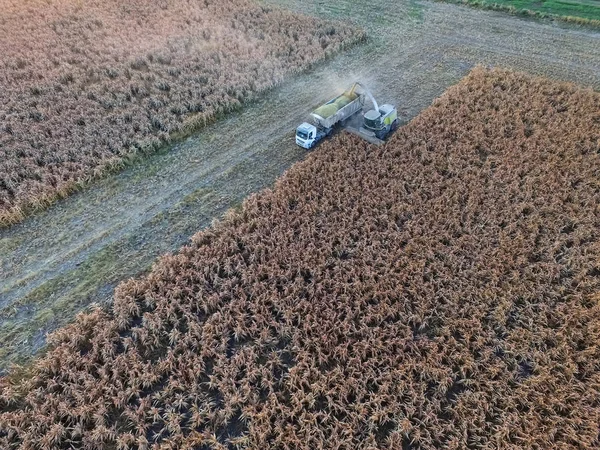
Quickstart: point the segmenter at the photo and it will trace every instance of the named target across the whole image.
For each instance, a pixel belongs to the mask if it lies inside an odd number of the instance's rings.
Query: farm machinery
[[[296,128],[296,143],[306,149],[311,149],[321,140],[332,134],[336,127],[341,126],[375,144],[381,144],[388,135],[398,127],[399,123],[397,110],[391,103],[380,106],[367,88],[359,82],[355,82],[348,90],[317,108],[311,113],[312,123],[305,122]],[[371,102],[374,108],[367,111],[357,123],[355,119],[363,109],[367,96]]]

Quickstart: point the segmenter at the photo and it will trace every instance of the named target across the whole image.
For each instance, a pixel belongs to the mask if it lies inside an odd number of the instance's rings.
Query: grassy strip
[[[118,270],[119,274],[126,271],[127,266],[122,263],[119,247],[123,242],[118,242],[97,253],[91,260],[85,262],[81,267],[64,277],[48,281],[37,288],[24,298],[0,312],[0,318],[3,322],[0,328],[0,340],[6,344],[0,351],[0,371],[12,364],[22,364],[28,360],[29,356],[19,350],[22,342],[25,349],[29,347],[29,341],[35,339],[36,335],[45,334],[47,330],[66,325],[77,313],[87,307],[88,299],[112,274],[120,260],[123,267]],[[52,293],[68,290],[68,294],[55,297]],[[21,310],[25,313],[25,317],[20,317]],[[30,307],[32,312],[27,314]]]
[[[266,89],[255,93],[250,99],[241,103],[237,102],[227,105],[220,105],[215,113],[211,114],[200,113],[190,116],[179,130],[170,133],[166,139],[160,139],[156,137],[148,141],[141,142],[130,148],[128,153],[122,157],[108,160],[103,164],[95,168],[91,174],[80,180],[68,183],[61,189],[50,194],[42,195],[34,199],[29,199],[6,210],[0,212],[0,228],[7,227],[23,221],[27,216],[45,209],[57,201],[83,189],[91,183],[106,176],[120,171],[142,160],[152,154],[168,150],[169,146],[188,137],[220,119],[227,114],[240,110],[244,106],[251,104],[263,95],[285,82],[290,78],[310,71],[318,64],[328,60],[338,53],[366,40],[367,35],[364,30],[360,30],[356,37],[341,43],[334,51],[327,53],[324,58],[311,62],[304,68],[290,72],[288,76],[274,83]]]
[[[600,8],[590,4],[576,3],[565,1],[550,0],[542,3],[529,0],[514,1],[504,0],[497,0],[493,2],[485,0],[434,0],[436,1],[459,4],[490,10],[506,12],[510,14],[543,19],[557,20],[569,23],[596,28],[600,28]]]
[[[45,282],[27,295],[4,309],[0,310],[0,342],[6,343],[0,350],[0,375],[12,365],[27,365],[32,358],[45,351],[45,345],[32,354],[28,351],[31,340],[35,340],[37,336],[66,325],[71,322],[77,313],[88,310],[91,305],[99,301],[103,303],[109,299],[98,295],[99,290],[104,286],[111,287],[106,290],[112,292],[114,285],[131,276],[138,276],[148,270],[155,259],[155,255],[164,253],[165,249],[157,249],[139,242],[137,236],[128,236],[107,246],[96,253],[71,272]],[[185,214],[187,206],[195,203],[208,201],[216,195],[211,189],[199,188],[182,199],[173,210],[161,212],[146,224],[149,228],[161,221],[168,220],[172,214]],[[173,224],[169,229],[170,233],[188,235],[192,232],[183,224]],[[239,208],[240,203],[234,202],[230,208]],[[137,251],[140,245],[144,248],[143,252]]]

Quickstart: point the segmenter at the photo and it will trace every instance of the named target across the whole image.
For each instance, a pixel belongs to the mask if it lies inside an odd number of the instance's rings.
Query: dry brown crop
[[[364,35],[354,27],[294,14],[249,0],[137,0],[133,1],[105,0],[82,1],[70,0],[1,0],[0,37],[0,226],[21,219],[26,209],[46,204],[107,170],[124,164],[132,155],[150,151],[162,145],[174,134],[188,133],[216,115],[236,107],[256,94],[280,82],[284,76],[301,70]]]
[[[344,133],[289,170],[272,189],[250,197],[240,210],[197,236],[179,254],[162,257],[147,277],[122,284],[115,293],[113,310],[81,314],[75,323],[51,336],[52,349],[20,381],[15,375],[1,380],[0,447],[5,448],[75,448],[330,449],[588,448],[597,446],[600,417],[600,94],[577,87],[505,71],[478,68],[379,148]]]

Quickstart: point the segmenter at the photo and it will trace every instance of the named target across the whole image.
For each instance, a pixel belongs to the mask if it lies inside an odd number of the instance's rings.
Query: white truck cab
[[[306,149],[309,149],[313,147],[317,138],[317,128],[313,125],[309,123],[305,122],[297,127],[296,134],[296,144]]]

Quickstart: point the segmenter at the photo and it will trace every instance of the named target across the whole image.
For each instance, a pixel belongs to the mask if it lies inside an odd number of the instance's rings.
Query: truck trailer
[[[356,88],[360,85],[356,82],[353,86],[342,94],[332,99],[311,113],[312,123],[304,122],[296,129],[296,143],[300,146],[306,149],[311,149],[321,140],[332,133],[335,127],[339,124],[345,123],[348,119],[362,110],[364,103],[365,96],[356,92]]]

